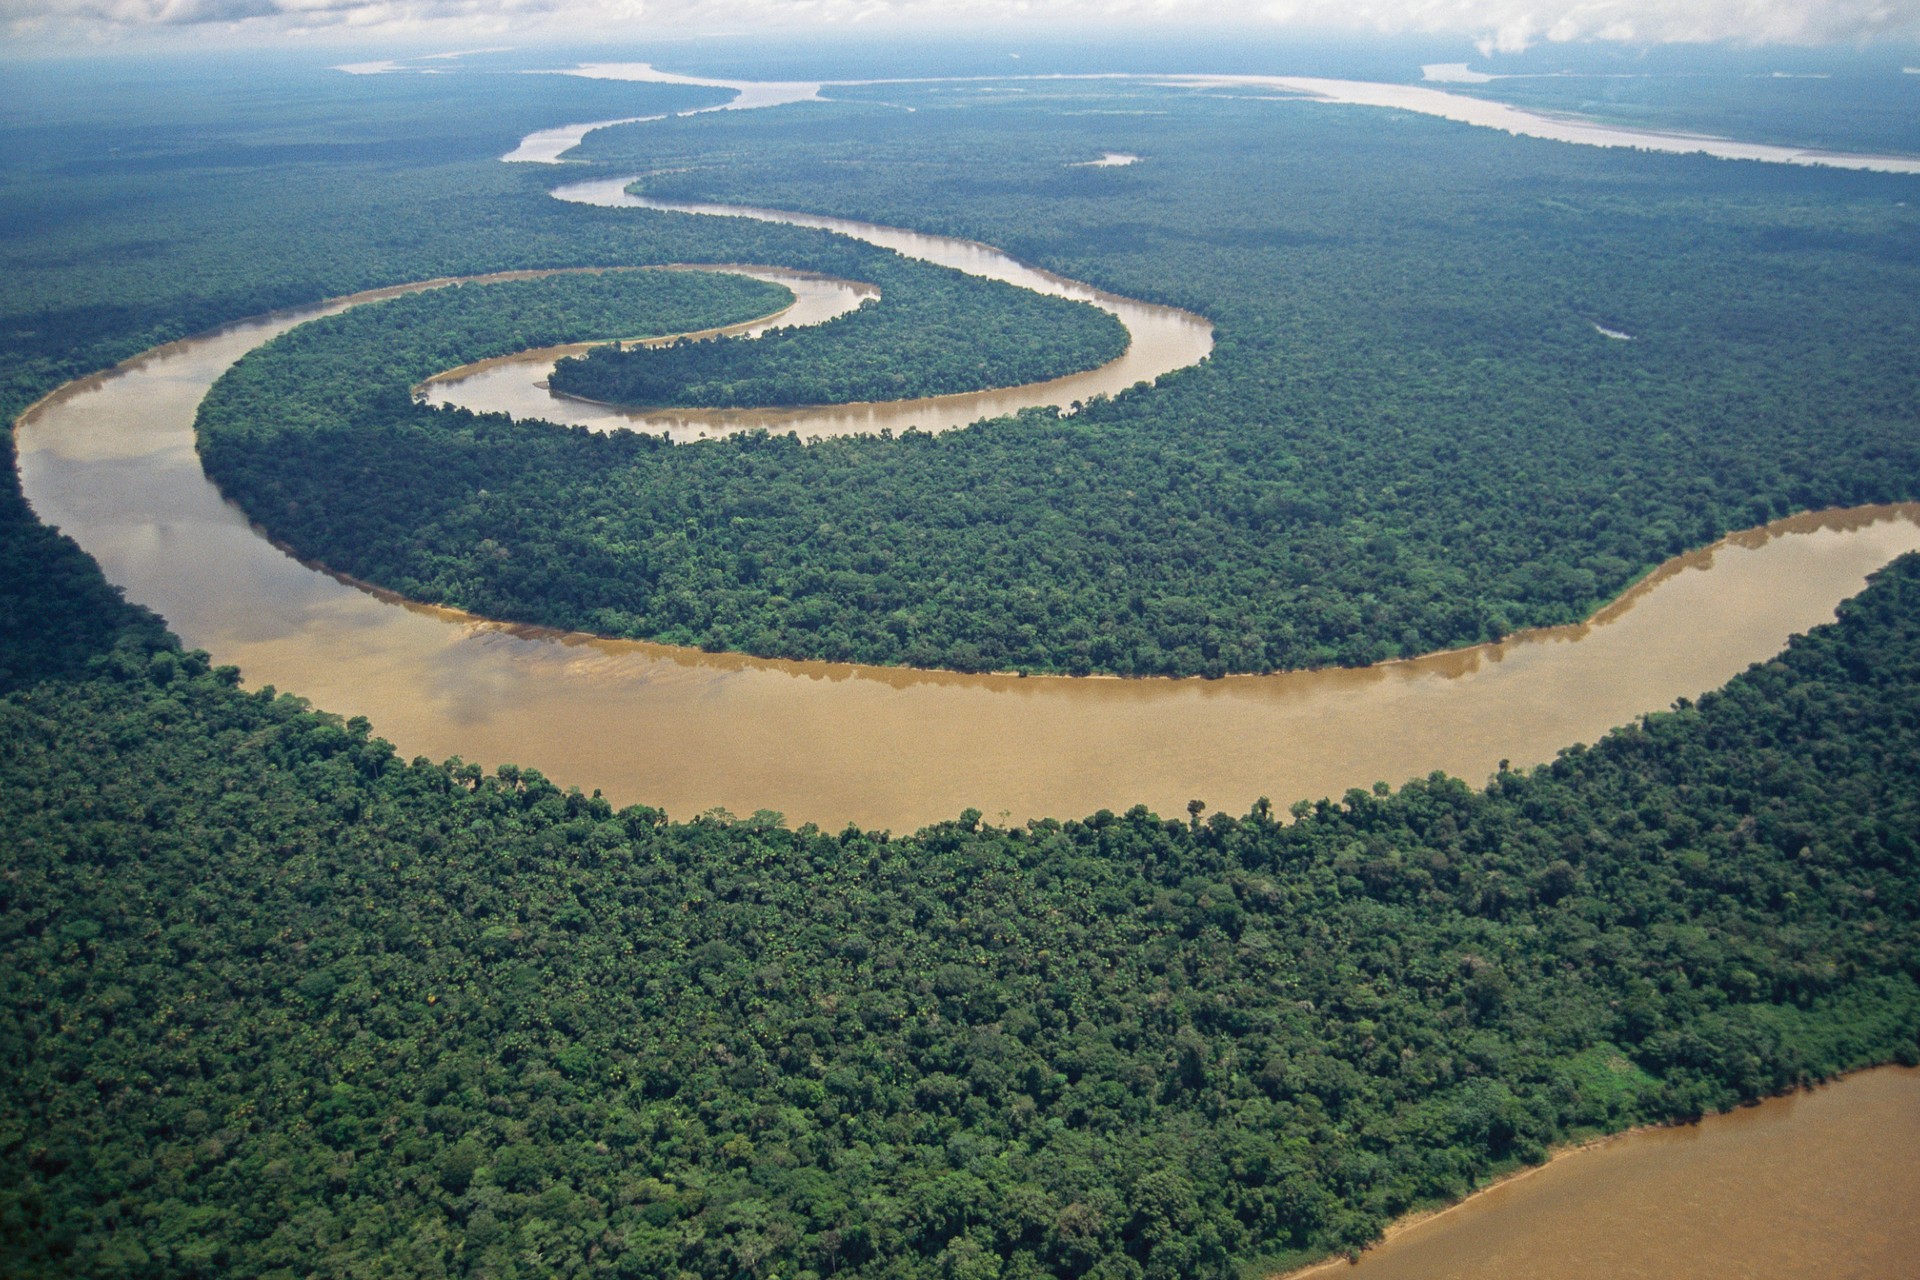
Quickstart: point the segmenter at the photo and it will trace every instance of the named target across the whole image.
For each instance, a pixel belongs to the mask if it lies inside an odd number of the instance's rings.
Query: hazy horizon
[[[972,39],[1044,39],[1097,32],[1095,38],[1236,31],[1276,39],[1415,38],[1459,42],[1484,57],[1556,46],[1599,45],[1628,50],[1707,45],[1753,50],[1851,50],[1920,44],[1920,0],[1838,0],[1811,7],[1798,0],[1703,0],[1678,7],[1655,0],[1236,0],[1202,5],[1192,0],[1063,0],[1036,17],[1021,0],[977,0],[961,8],[918,0],[509,0],[477,13],[468,0],[0,0],[0,24],[15,55],[233,47],[334,48],[435,57],[582,42],[642,43],[751,37],[934,38],[947,31]]]

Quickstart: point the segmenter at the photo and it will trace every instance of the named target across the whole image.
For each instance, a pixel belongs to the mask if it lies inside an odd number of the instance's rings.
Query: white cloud
[[[267,36],[279,33],[458,39],[603,34],[618,30],[651,37],[674,31],[782,27],[962,26],[974,29],[1083,21],[1126,24],[1244,25],[1466,36],[1488,54],[1550,42],[1600,40],[1647,44],[1718,41],[1758,44],[1809,44],[1920,40],[1920,0],[1520,0],[1056,0],[1044,7],[1022,0],[0,0],[0,28],[15,38],[54,41],[188,27]]]

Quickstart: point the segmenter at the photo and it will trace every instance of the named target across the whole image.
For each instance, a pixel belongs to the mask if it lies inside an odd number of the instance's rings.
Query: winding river
[[[1441,770],[1478,781],[1505,759],[1523,765],[1725,681],[1831,613],[1876,567],[1920,545],[1920,509],[1894,506],[1801,516],[1673,561],[1587,625],[1517,635],[1504,643],[1371,668],[1201,680],[1029,679],[750,658],[544,631],[406,603],[333,577],[274,548],[203,478],[193,446],[192,418],[204,390],[240,355],[302,320],[365,298],[248,322],[162,349],[54,395],[23,417],[17,436],[23,489],[42,518],[72,534],[134,599],[159,611],[185,642],[241,667],[248,681],[296,691],[333,712],[366,715],[403,753],[517,763],[621,802],[648,801],[682,817],[714,808],[781,811],[794,821],[910,828],[974,807],[1009,820],[1143,804],[1174,813],[1194,798],[1239,811],[1263,794],[1284,803]],[[729,206],[660,204],[627,194],[624,178],[562,185],[561,200],[772,220],[833,230],[906,254],[1103,307],[1122,317],[1133,338],[1124,358],[1075,380],[922,404],[707,416],[654,425],[684,438],[761,424],[819,436],[913,424],[939,430],[1019,407],[1109,393],[1205,357],[1212,335],[1204,319],[1110,295],[1024,265],[985,245],[832,218]],[[510,360],[430,388],[447,401],[596,425],[625,425],[586,405],[573,418],[539,387],[540,364]],[[858,302],[860,286],[786,278],[814,319]],[[784,86],[768,100],[805,98],[804,87]]]
[[[535,766],[561,782],[689,815],[714,807],[782,810],[793,820],[908,828],[975,806],[998,818],[1078,814],[1140,802],[1173,813],[1194,796],[1236,810],[1263,794],[1285,802],[1442,770],[1477,781],[1505,757],[1522,766],[1669,702],[1715,687],[1831,613],[1877,566],[1920,545],[1920,506],[1866,508],[1786,519],[1669,563],[1589,623],[1382,667],[1202,681],[985,677],[833,664],[763,661],[488,622],[356,587],[274,549],[203,477],[193,445],[192,417],[209,384],[244,353],[303,320],[398,291],[388,290],[237,325],[164,348],[61,390],[24,414],[16,430],[22,487],[41,518],[71,534],[134,599],[159,611],[186,643],[342,715],[365,714],[403,753]],[[1711,1273],[1782,1277],[1894,1275],[1920,1251],[1912,1210],[1920,1073],[1883,1070],[1686,1129],[1629,1135],[1561,1160],[1403,1231],[1361,1263],[1362,1277],[1659,1276]],[[687,207],[829,228],[1109,306],[1141,307],[1020,266],[984,246],[773,211]],[[1143,369],[1178,367],[1204,355],[1211,336],[1197,318],[1153,308],[1125,313]],[[469,369],[434,394],[550,419],[557,410],[538,396],[539,360],[518,360],[491,387]],[[801,309],[858,305],[859,285],[793,279]],[[562,188],[561,198],[644,205],[610,182]],[[653,423],[682,437],[739,428],[740,422]],[[782,427],[831,435],[842,428],[791,418]],[[1058,387],[1021,402],[1071,404]],[[574,125],[535,149],[559,154]]]
[[[1109,396],[1206,358],[1212,348],[1212,324],[1192,313],[1118,296],[1019,262],[998,249],[975,242],[834,218],[739,206],[656,201],[628,193],[631,176],[566,184],[552,192],[558,200],[604,207],[635,208],[730,217],[831,230],[913,258],[1053,296],[1089,303],[1116,316],[1129,331],[1129,345],[1120,357],[1093,370],[1027,386],[921,399],[824,407],[735,410],[675,409],[626,411],[551,393],[545,385],[555,354],[544,350],[489,363],[481,370],[452,370],[429,381],[429,402],[605,430],[621,427],[664,434],[682,442],[756,428],[813,438],[919,429],[938,433],[1040,404],[1066,410],[1096,396]]]
[[[713,80],[664,72],[647,63],[585,64],[562,73],[590,78],[691,85],[729,89],[738,96],[721,106],[699,110],[749,109],[820,100],[824,90],[838,86],[948,84],[972,81],[1004,82],[1121,81],[1192,91],[1295,97],[1326,103],[1407,111],[1510,134],[1577,145],[1898,174],[1920,174],[1920,156],[1838,152],[1675,131],[1625,127],[1568,114],[1538,112],[1499,101],[1422,85],[1285,75],[1180,73],[1166,74],[1095,73],[1022,76],[868,79],[809,82],[752,82]],[[1471,84],[1500,79],[1466,72],[1464,64],[1431,64],[1423,69],[1429,81]],[[543,149],[505,158],[557,162],[559,150],[546,155]],[[568,126],[574,144],[594,128],[625,121],[604,121],[597,125]],[[1126,163],[1121,151],[1093,164]]]
[[[760,659],[512,626],[409,603],[341,581],[274,548],[203,476],[193,444],[193,415],[208,386],[242,354],[301,321],[390,291],[257,320],[166,347],[63,389],[23,416],[17,432],[22,488],[41,518],[71,534],[133,599],[159,611],[186,643],[240,667],[249,683],[296,691],[332,712],[365,716],[404,754],[516,763],[621,802],[647,801],[683,818],[714,808],[782,811],[792,820],[908,829],[972,808],[1013,820],[1143,804],[1175,813],[1191,798],[1242,811],[1262,794],[1284,803],[1441,770],[1478,781],[1504,758],[1526,765],[1671,701],[1712,688],[1824,619],[1880,565],[1920,544],[1920,506],[1872,508],[1794,517],[1672,562],[1588,624],[1518,635],[1502,643],[1371,668],[1204,680],[1024,678]],[[961,257],[992,251],[956,241],[945,249]]]
[[[621,428],[654,432],[681,442],[723,434],[753,425],[779,424],[780,412],[676,410],[634,411],[550,392],[546,381],[558,360],[584,352],[596,343],[582,342],[526,351],[458,367],[433,376],[415,389],[424,403],[507,413],[516,419],[536,419],[602,431]],[[725,264],[702,267],[782,285],[795,296],[792,305],[759,320],[698,333],[665,337],[628,345],[660,345],[680,337],[757,336],[773,328],[816,325],[855,309],[866,299],[880,297],[875,286],[787,268]]]

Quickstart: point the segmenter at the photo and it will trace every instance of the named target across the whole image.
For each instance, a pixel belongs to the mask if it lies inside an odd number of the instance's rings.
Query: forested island
[[[9,464],[0,503],[0,1263],[20,1277],[306,1276],[1234,1277],[1364,1245],[1396,1214],[1446,1200],[1585,1134],[1697,1115],[1869,1063],[1920,1061],[1920,559],[1895,563],[1828,625],[1718,691],[1483,785],[1439,776],[1221,812],[1123,810],[998,826],[971,810],[910,835],[613,806],[525,768],[399,758],[369,723],[329,715],[180,644],[29,508]],[[588,148],[614,161],[731,158],[657,183],[724,196],[779,182],[794,204],[973,235],[1087,280],[1212,314],[1221,344],[1209,365],[1061,419],[1047,412],[940,436],[818,443],[759,436],[687,447],[422,409],[411,383],[482,350],[706,325],[777,308],[780,295],[736,278],[634,271],[439,290],[311,324],[237,369],[209,409],[208,463],[296,547],[410,592],[516,616],[756,650],[1035,670],[1208,671],[1371,659],[1584,613],[1660,557],[1787,509],[1916,495],[1912,219],[1887,180],[1560,151],[1420,122],[1202,98],[1127,124],[1018,106],[936,120],[834,105],[832,134],[736,112]],[[25,126],[0,175],[5,416],[73,377],[219,321],[380,285],[522,268],[768,260],[880,283],[886,257],[814,232],[565,207],[492,157],[590,99],[610,115],[710,101],[708,90],[430,77],[340,90],[255,68],[167,110],[231,114],[146,133],[92,124],[93,87],[64,100],[65,126]],[[1114,171],[1063,166],[1119,142],[1153,162]],[[591,590],[638,579],[645,613]],[[883,282],[904,307],[923,281]]]
[[[892,271],[896,289],[906,297],[903,305],[871,301],[821,327],[785,328],[755,337],[728,337],[660,346],[604,347],[559,362],[549,380],[553,390],[597,401],[622,405],[726,408],[825,404],[922,398],[1044,381],[1098,366],[1124,352],[1128,336],[1117,319],[1090,306],[940,270]]]

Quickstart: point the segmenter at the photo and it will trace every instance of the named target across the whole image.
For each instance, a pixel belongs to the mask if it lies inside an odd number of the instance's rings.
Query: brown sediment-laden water
[[[1707,1276],[1762,1280],[1886,1280],[1915,1274],[1920,1252],[1920,1161],[1920,1069],[1882,1068],[1681,1127],[1641,1130],[1604,1140],[1560,1156],[1438,1214],[1402,1225],[1351,1267],[1343,1259],[1291,1274],[1289,1280],[1495,1280],[1546,1276],[1556,1280],[1690,1280]]]
[[[432,405],[468,408],[476,412],[504,412],[517,419],[532,419],[599,430],[630,429],[666,435],[678,441],[704,438],[761,425],[777,425],[782,411],[633,410],[549,392],[546,381],[558,360],[580,354],[596,344],[585,342],[519,352],[437,373],[416,389],[422,400]],[[776,327],[796,327],[821,324],[881,296],[875,286],[792,269],[754,265],[706,265],[698,269],[721,271],[779,284],[794,294],[795,302],[775,314],[753,321],[718,329],[651,340],[637,345],[659,345],[682,337],[695,339],[721,335],[754,337]]]
[[[1630,719],[1715,687],[1824,619],[1879,566],[1920,545],[1920,506],[1884,507],[1796,516],[1673,561],[1589,623],[1372,668],[1189,680],[986,676],[813,662],[773,661],[517,627],[407,603],[348,584],[273,547],[204,477],[194,448],[193,415],[208,386],[242,354],[320,310],[256,320],[167,347],[60,391],[24,416],[17,433],[22,487],[41,518],[72,535],[136,601],[156,609],[187,644],[240,667],[249,685],[275,684],[340,715],[364,715],[404,753],[535,767],[561,783],[689,816],[713,808],[783,811],[791,820],[909,829],[976,806],[990,817],[1070,816],[1140,803],[1175,813],[1192,797],[1238,811],[1263,794],[1282,804],[1442,770],[1479,782],[1504,758],[1524,766]]]
[[[1282,803],[1442,770],[1478,782],[1504,758],[1525,766],[1645,712],[1717,686],[1831,613],[1876,567],[1920,545],[1920,504],[1808,514],[1749,531],[1668,563],[1588,623],[1379,667],[1206,680],[1029,679],[744,658],[488,622],[349,584],[272,547],[203,477],[193,445],[192,416],[207,386],[246,351],[327,307],[244,323],[154,352],[56,393],[24,416],[17,430],[22,487],[42,518],[73,536],[135,600],[158,610],[186,643],[241,667],[249,685],[277,684],[341,715],[363,714],[405,754],[517,762],[569,784],[688,816],[712,807],[783,810],[791,820],[908,828],[976,806],[993,817],[1066,816],[1142,802],[1171,813],[1195,796],[1232,811],[1265,794]],[[1627,1134],[1570,1154],[1396,1233],[1352,1272],[1362,1280],[1551,1275],[1562,1279],[1734,1275],[1764,1280],[1908,1275],[1919,1252],[1920,1072],[1886,1069],[1687,1127]],[[537,363],[504,361],[498,387],[470,386],[481,407],[568,421],[539,396]],[[1206,323],[1190,316],[1166,331],[1199,355],[1156,354],[1134,326],[1133,354],[1173,369],[1206,353]],[[716,420],[660,427],[682,438],[758,425],[828,436],[842,429]],[[1325,82],[1188,84],[1186,88],[1264,88],[1364,101]],[[619,182],[572,189],[572,197],[636,204]],[[1466,108],[1403,97],[1387,104],[1444,113]],[[577,139],[569,128],[544,143],[543,159]],[[755,213],[848,231],[841,220]],[[980,407],[951,427],[1004,409]]]
[[[1023,264],[998,249],[975,242],[840,219],[741,206],[660,202],[627,193],[628,177],[568,184],[555,190],[556,199],[605,207],[629,207],[733,217],[827,229],[915,258],[1045,294],[1089,303],[1113,314],[1128,329],[1129,346],[1119,357],[1095,369],[1039,383],[922,399],[794,408],[730,409],[623,409],[553,394],[544,386],[557,354],[543,351],[489,363],[484,372],[450,371],[429,381],[430,402],[604,430],[626,427],[687,441],[755,429],[798,434],[802,439],[919,430],[939,433],[1040,405],[1066,410],[1097,396],[1110,396],[1206,358],[1212,348],[1212,324],[1188,311],[1131,300]]]

